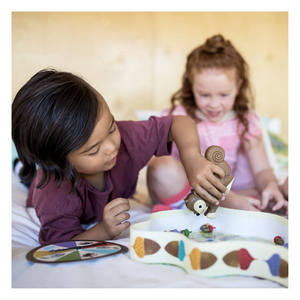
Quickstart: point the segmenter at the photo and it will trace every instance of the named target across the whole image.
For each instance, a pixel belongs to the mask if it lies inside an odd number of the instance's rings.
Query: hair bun
[[[221,35],[216,35],[212,37],[208,39],[207,39],[203,47],[203,48],[205,52],[213,54],[222,51],[225,47],[226,46],[225,43],[226,43],[224,37]]]

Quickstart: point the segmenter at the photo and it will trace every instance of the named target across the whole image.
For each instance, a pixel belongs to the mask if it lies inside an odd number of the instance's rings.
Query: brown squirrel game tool
[[[231,169],[228,163],[224,160],[225,156],[225,152],[223,148],[219,146],[210,146],[205,153],[205,158],[210,161],[222,168],[225,172],[225,176],[221,179],[217,174],[214,174],[217,179],[225,186],[229,189],[231,188],[231,185],[234,179],[231,175]],[[216,218],[216,211],[219,205],[214,205],[203,199],[198,195],[194,189],[191,189],[191,191],[184,200],[186,205],[188,209],[192,211],[197,215],[204,213],[205,216],[212,219]]]

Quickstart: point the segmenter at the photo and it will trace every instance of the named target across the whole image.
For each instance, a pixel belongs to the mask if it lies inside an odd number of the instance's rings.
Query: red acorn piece
[[[284,245],[284,241],[283,240],[280,236],[276,236],[274,239],[274,243],[278,244],[279,245]]]

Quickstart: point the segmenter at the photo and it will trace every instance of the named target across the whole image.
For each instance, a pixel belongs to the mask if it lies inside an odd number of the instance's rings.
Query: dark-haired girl
[[[135,193],[139,171],[149,162],[153,155],[158,156],[169,155],[171,151],[172,141],[176,142],[188,178],[195,190],[205,199],[214,204],[224,199],[227,189],[215,178],[214,173],[224,176],[224,170],[209,162],[201,154],[198,134],[194,122],[186,116],[178,116],[152,117],[146,121],[135,122],[131,121],[116,121],[103,97],[83,79],[70,73],[51,70],[42,70],[33,76],[17,93],[12,105],[12,135],[20,160],[23,165],[20,175],[24,183],[32,180],[27,201],[28,206],[34,207],[41,224],[39,239],[41,244],[77,239],[86,240],[105,240],[115,238],[130,226],[129,203],[128,199]],[[86,231],[81,224],[97,224]]]

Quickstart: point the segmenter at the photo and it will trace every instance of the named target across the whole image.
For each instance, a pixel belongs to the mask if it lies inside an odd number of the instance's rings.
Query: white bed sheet
[[[12,287],[15,288],[283,288],[279,284],[267,280],[243,276],[239,276],[212,278],[190,275],[180,268],[175,266],[167,265],[149,265],[136,262],[131,260],[129,256],[129,251],[125,254],[121,254],[104,258],[77,262],[71,262],[63,264],[49,264],[34,263],[27,261],[26,254],[33,248],[39,246],[38,240],[39,222],[34,210],[25,206],[27,194],[27,190],[23,185],[18,182],[18,178],[13,173],[12,178]],[[130,220],[132,224],[149,219],[150,213],[149,207],[135,200],[131,199]],[[113,241],[129,248],[129,228],[117,239]]]

